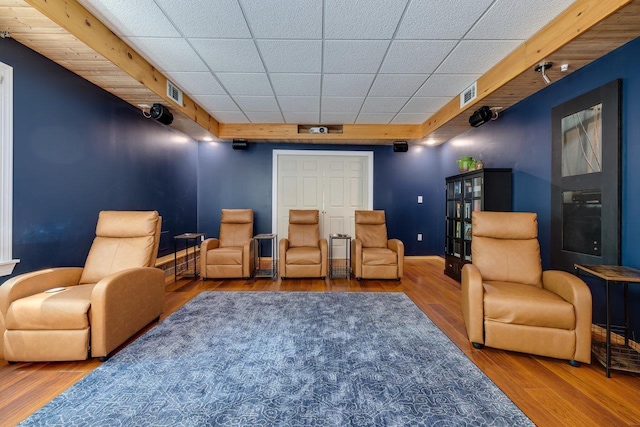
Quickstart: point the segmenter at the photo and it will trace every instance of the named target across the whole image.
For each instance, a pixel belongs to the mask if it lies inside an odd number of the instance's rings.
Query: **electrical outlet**
[[[422,233],[418,233],[417,238],[418,241],[422,241]]]

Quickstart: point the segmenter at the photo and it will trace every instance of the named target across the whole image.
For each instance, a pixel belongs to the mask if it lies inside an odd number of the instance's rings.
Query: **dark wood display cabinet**
[[[446,209],[445,242],[445,274],[460,281],[463,264],[471,262],[471,241],[472,233],[471,214],[475,211],[512,211],[512,170],[504,168],[487,168],[468,172],[446,178]]]

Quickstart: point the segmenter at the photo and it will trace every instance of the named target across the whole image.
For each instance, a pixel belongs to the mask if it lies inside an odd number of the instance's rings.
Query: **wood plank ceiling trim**
[[[578,0],[557,17],[488,71],[477,80],[478,97],[471,103],[460,109],[459,97],[454,98],[425,122],[422,128],[423,134],[433,143],[441,143],[469,130],[468,118],[473,108],[482,105],[506,108],[531,95],[544,87],[540,74],[533,71],[534,67],[543,61],[561,63],[555,53],[577,41],[599,23],[604,22],[634,0]],[[636,37],[640,32],[637,25],[634,30],[621,37],[618,44],[605,52],[597,48],[591,49],[591,45],[599,43],[596,38],[581,52],[582,64],[578,65],[575,60],[567,62],[572,64],[569,72],[560,74],[557,65],[555,70],[546,73],[556,81],[576,70],[582,66]]]
[[[457,96],[421,125],[344,125],[342,133],[331,133],[324,135],[299,133],[297,124],[233,124],[219,123],[186,95],[183,107],[177,105],[166,96],[166,78],[75,0],[0,0],[0,25],[7,28],[15,39],[135,106],[157,102],[169,103],[176,119],[172,126],[199,140],[209,136],[225,139],[243,138],[261,141],[285,141],[311,143],[388,143],[392,140],[404,139],[416,144],[424,139],[432,143],[442,143],[468,130],[468,111],[480,105],[508,107],[545,87],[539,74],[532,68],[542,60],[570,64],[570,70],[562,74],[556,66],[547,72],[553,82],[640,35],[640,5],[634,0],[578,0],[560,15],[490,70],[478,80],[478,99],[461,110]]]

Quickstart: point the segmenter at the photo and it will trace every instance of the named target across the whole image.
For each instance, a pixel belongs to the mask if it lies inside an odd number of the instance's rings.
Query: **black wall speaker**
[[[247,141],[243,139],[234,139],[232,142],[232,148],[235,150],[246,150],[248,145]]]
[[[491,120],[495,120],[497,117],[497,112],[494,112],[491,108],[487,106],[483,106],[475,111],[469,118],[469,124],[473,127],[477,127]]]
[[[397,141],[393,143],[393,148],[394,152],[407,152],[408,150],[408,143],[405,141]]]
[[[149,112],[151,118],[155,119],[157,121],[166,125],[170,125],[173,121],[173,116],[171,112],[167,108],[160,104],[156,103],[155,102]]]

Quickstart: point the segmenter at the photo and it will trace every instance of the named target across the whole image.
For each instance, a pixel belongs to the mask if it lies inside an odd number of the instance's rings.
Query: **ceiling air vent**
[[[477,81],[470,86],[466,89],[460,94],[460,108],[462,108],[477,98]]]
[[[167,96],[177,104],[181,106],[183,106],[183,94],[181,90],[171,82],[172,81],[167,80]]]

